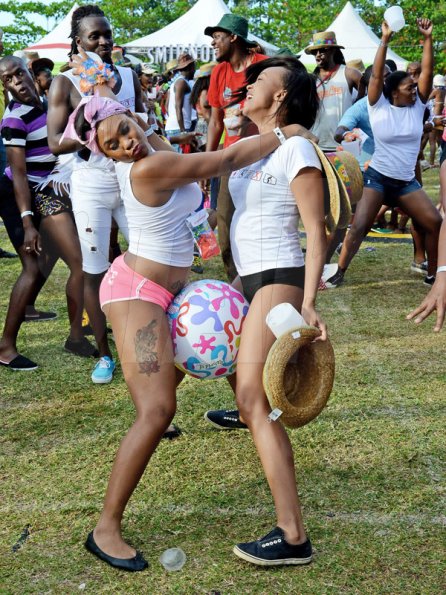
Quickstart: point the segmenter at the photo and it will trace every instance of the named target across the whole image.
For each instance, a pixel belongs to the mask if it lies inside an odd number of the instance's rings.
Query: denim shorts
[[[409,181],[398,180],[384,175],[375,170],[369,166],[363,175],[364,179],[364,189],[371,188],[383,194],[384,198],[383,203],[389,206],[397,206],[397,199],[402,196],[421,189],[422,187],[415,177]]]

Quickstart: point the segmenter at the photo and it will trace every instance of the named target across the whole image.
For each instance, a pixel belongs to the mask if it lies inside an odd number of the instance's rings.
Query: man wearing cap
[[[317,84],[319,97],[321,101],[321,106],[316,122],[311,131],[319,138],[319,147],[326,152],[335,151],[337,146],[334,136],[339,122],[343,114],[353,104],[353,89],[358,90],[358,98],[362,97],[364,93],[361,84],[361,71],[345,66],[345,60],[341,50],[345,48],[337,43],[335,33],[330,31],[314,33],[312,43],[305,49],[305,53],[314,55],[317,65],[315,72],[319,79]]]
[[[153,77],[157,72],[151,63],[143,63],[138,65],[137,72],[141,86],[143,103],[147,111],[147,122],[151,129],[155,131],[159,130],[161,125],[158,120],[156,110],[156,106],[155,102],[157,97],[157,93],[153,86]]]
[[[173,136],[191,131],[193,127],[193,111],[190,102],[191,85],[190,81],[193,81],[195,70],[195,60],[189,53],[182,53],[178,59],[178,64],[175,68],[175,74],[169,92],[167,111],[167,117],[165,127],[167,136]],[[180,145],[172,144],[176,151],[180,153]]]
[[[225,131],[224,147],[229,146],[240,139],[240,105],[228,107],[231,102],[234,93],[245,84],[246,70],[251,64],[263,60],[267,56],[251,51],[257,44],[248,40],[248,21],[242,17],[226,13],[215,27],[207,27],[204,32],[213,38],[211,44],[214,50],[218,64],[212,72],[208,94],[208,101],[211,108],[211,116],[208,128],[206,151],[216,151],[223,133]],[[219,241],[223,262],[227,276],[232,281],[237,273],[232,259],[229,236],[229,230],[234,208],[228,189],[228,177],[221,177],[220,189],[217,204],[217,216],[219,236]]]

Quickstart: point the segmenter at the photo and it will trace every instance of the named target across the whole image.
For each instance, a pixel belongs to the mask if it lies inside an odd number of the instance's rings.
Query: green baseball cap
[[[223,15],[223,16],[217,25],[213,27],[207,27],[204,32],[207,35],[211,36],[218,31],[224,31],[236,35],[242,39],[248,47],[255,47],[258,43],[248,40],[248,21],[243,17],[229,13]]]

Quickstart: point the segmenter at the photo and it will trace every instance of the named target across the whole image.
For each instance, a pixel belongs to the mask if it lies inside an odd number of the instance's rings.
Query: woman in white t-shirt
[[[418,30],[424,38],[422,64],[422,71],[417,85],[406,72],[395,71],[384,80],[385,61],[387,48],[392,32],[385,20],[382,25],[382,40],[376,55],[368,89],[368,109],[375,142],[375,150],[370,164],[364,175],[364,190],[362,198],[358,204],[352,226],[344,241],[339,261],[338,271],[326,284],[330,286],[337,286],[342,282],[344,274],[370,228],[382,204],[400,207],[426,235],[426,249],[428,260],[428,274],[424,282],[430,285],[434,282],[437,263],[437,248],[441,217],[415,177],[415,169],[423,128],[423,115],[432,86],[433,66],[432,33],[432,21],[424,19],[417,19]]]
[[[208,411],[205,417],[216,426],[227,429],[248,426],[251,433],[272,494],[276,509],[277,525],[269,534],[259,540],[235,546],[234,553],[246,561],[263,566],[310,563],[312,556],[311,544],[306,535],[298,497],[292,448],[287,434],[281,422],[269,423],[270,406],[263,388],[262,377],[265,361],[275,338],[265,321],[268,312],[277,304],[288,302],[301,312],[306,323],[320,328],[322,341],[326,339],[326,326],[315,309],[315,301],[326,253],[323,182],[320,161],[313,146],[305,138],[297,137],[286,140],[271,154],[248,167],[233,172],[229,180],[229,189],[236,209],[231,224],[231,245],[234,260],[246,298],[250,301],[250,308],[243,327],[237,363],[236,396],[239,411]],[[255,123],[261,133],[292,122],[310,129],[315,120],[319,104],[315,80],[295,57],[276,57],[251,65],[247,70],[247,88],[240,98],[245,99],[243,114]],[[307,233],[307,247],[305,264],[300,244],[298,227],[300,217]],[[247,140],[241,140],[235,146],[242,146]]]

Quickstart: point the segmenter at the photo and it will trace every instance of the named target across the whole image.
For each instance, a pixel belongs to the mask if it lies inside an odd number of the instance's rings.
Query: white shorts
[[[113,217],[124,236],[128,242],[128,226],[123,203],[116,175],[112,172],[105,170],[93,168],[82,168],[73,172],[71,179],[71,188],[70,195],[82,252],[83,271],[90,274],[102,274],[109,268],[109,253],[111,222]]]

